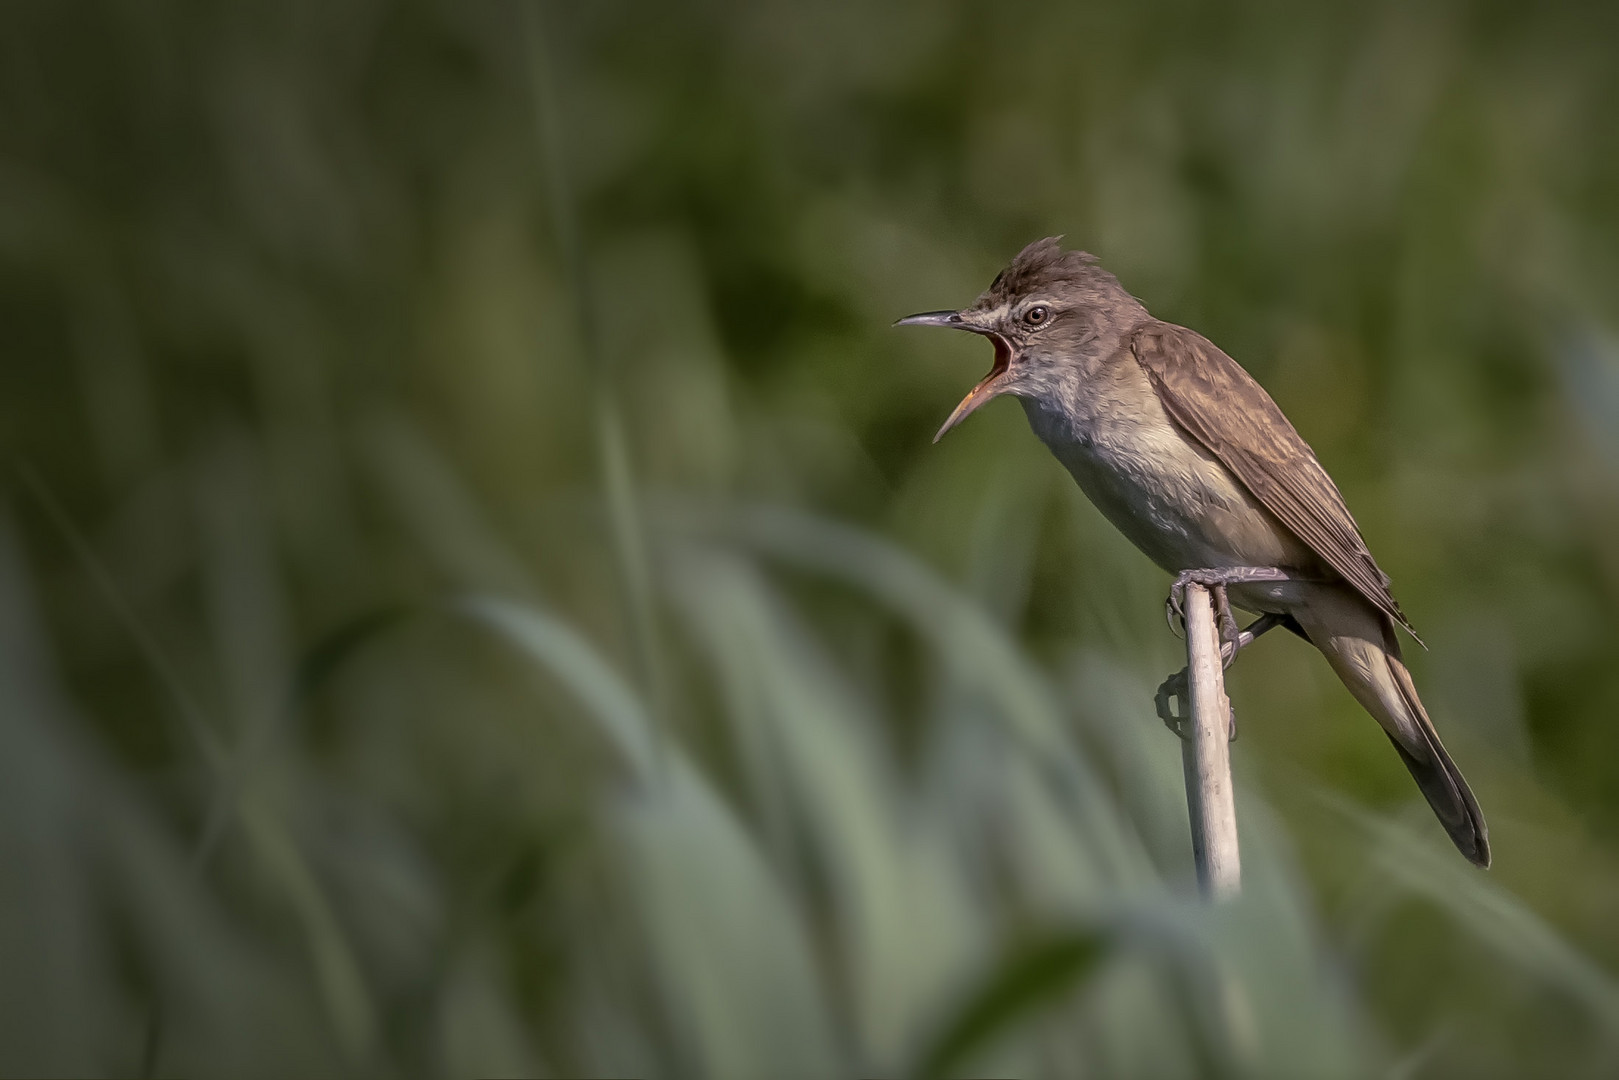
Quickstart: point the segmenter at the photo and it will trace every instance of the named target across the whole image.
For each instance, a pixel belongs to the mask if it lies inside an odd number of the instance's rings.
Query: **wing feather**
[[[1201,335],[1185,328],[1154,321],[1137,328],[1130,340],[1133,354],[1144,369],[1170,418],[1220,460],[1255,498],[1360,593],[1416,637],[1414,630],[1391,593],[1389,577],[1377,566],[1336,485],[1271,397],[1241,366]]]

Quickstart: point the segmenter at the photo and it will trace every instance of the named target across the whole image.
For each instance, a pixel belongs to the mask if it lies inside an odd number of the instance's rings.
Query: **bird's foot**
[[[1155,706],[1158,715],[1170,731],[1183,741],[1188,737],[1185,726],[1191,715],[1188,681],[1188,669],[1184,669],[1168,677],[1159,687],[1155,697]],[[1234,706],[1230,706],[1228,727],[1228,741],[1235,741],[1238,733]],[[1179,701],[1179,712],[1172,706],[1175,701]]]
[[[1178,574],[1166,602],[1166,618],[1174,630],[1178,619],[1183,633],[1185,592],[1188,585],[1197,584],[1209,589],[1213,601],[1221,644],[1222,667],[1228,668],[1241,650],[1274,627],[1283,624],[1284,617],[1273,614],[1263,614],[1246,628],[1239,627],[1233,614],[1226,591],[1226,586],[1266,581],[1287,581],[1293,579],[1284,570],[1267,567],[1228,567],[1222,568],[1185,570]],[[1191,714],[1187,668],[1183,669],[1161,683],[1155,698],[1156,713],[1176,736],[1185,739],[1185,723]],[[1231,710],[1228,730],[1230,739],[1235,741],[1237,734],[1234,706]],[[1177,699],[1180,707],[1178,713],[1173,704]]]
[[[1249,642],[1240,640],[1242,632],[1237,625],[1226,594],[1226,586],[1265,581],[1286,581],[1294,579],[1286,572],[1274,567],[1226,567],[1184,570],[1178,574],[1166,600],[1166,618],[1173,632],[1178,621],[1183,634],[1185,622],[1184,607],[1186,586],[1195,583],[1209,589],[1213,600],[1221,639],[1224,664],[1228,667],[1238,650]],[[1258,632],[1270,629],[1269,624]]]
[[[1155,697],[1155,706],[1158,715],[1172,732],[1182,739],[1186,737],[1184,725],[1190,714],[1188,669],[1184,668],[1166,679],[1160,686]],[[1247,647],[1264,634],[1285,622],[1284,616],[1268,613],[1262,615],[1246,628],[1235,631],[1230,638],[1222,641],[1222,665],[1228,669],[1240,650]],[[1229,740],[1234,742],[1238,736],[1234,705],[1231,709],[1228,733]],[[1180,708],[1178,714],[1171,703],[1179,700]],[[1229,617],[1229,606],[1225,611]]]

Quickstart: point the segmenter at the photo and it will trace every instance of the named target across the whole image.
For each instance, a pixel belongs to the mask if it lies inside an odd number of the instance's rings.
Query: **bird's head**
[[[1055,394],[1099,348],[1109,349],[1119,333],[1147,316],[1145,311],[1089,253],[1062,250],[1059,237],[1048,237],[1025,246],[973,305],[963,309],[921,313],[897,320],[899,326],[940,326],[977,333],[990,339],[995,349],[992,369],[960,402],[935,436],[935,442],[984,404],[1003,393],[1033,399]]]

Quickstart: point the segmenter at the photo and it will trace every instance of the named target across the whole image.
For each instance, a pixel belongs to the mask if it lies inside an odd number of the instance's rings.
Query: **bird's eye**
[[[1049,309],[1041,304],[1029,309],[1023,316],[1025,323],[1031,326],[1038,326],[1046,322],[1049,317]]]

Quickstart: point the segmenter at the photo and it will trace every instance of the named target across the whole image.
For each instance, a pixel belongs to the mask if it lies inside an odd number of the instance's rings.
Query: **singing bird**
[[[1283,626],[1316,646],[1357,701],[1379,722],[1458,849],[1481,868],[1491,863],[1487,829],[1477,802],[1426,713],[1401,654],[1397,626],[1414,635],[1334,482],[1267,392],[1231,358],[1197,332],[1155,319],[1094,257],[1048,238],[1026,246],[968,308],[911,315],[896,325],[942,326],[980,334],[994,343],[993,367],[946,419],[935,442],[990,400],[1005,394],[1019,398],[1031,426],[1100,511],[1146,555],[1177,578],[1177,591],[1192,580],[1210,587],[1221,611],[1227,659],[1274,626]],[[1228,602],[1261,617],[1240,633],[1229,613]]]

